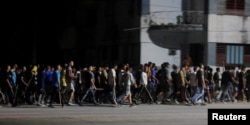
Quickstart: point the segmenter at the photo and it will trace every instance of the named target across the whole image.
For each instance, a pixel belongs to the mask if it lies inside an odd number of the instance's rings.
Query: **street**
[[[123,105],[120,107],[116,107],[110,104],[104,104],[97,106],[90,105],[78,106],[66,106],[62,108],[58,105],[55,106],[55,108],[41,107],[34,105],[23,105],[15,107],[4,107],[0,108],[0,124],[3,125],[51,125],[58,125],[56,124],[65,125],[71,124],[74,125],[78,125],[82,124],[87,125],[103,125],[107,124],[112,125],[150,125],[154,124],[161,125],[207,125],[207,110],[210,108],[231,108],[235,109],[240,108],[250,108],[250,103],[216,103],[214,104],[208,104],[205,106],[193,106],[181,105],[151,104],[142,104],[132,108],[127,105]]]

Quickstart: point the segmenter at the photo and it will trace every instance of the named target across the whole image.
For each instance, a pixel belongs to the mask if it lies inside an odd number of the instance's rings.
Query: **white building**
[[[250,66],[250,1],[246,0],[142,0],[141,31],[140,30],[141,52],[140,62],[143,63],[150,61],[156,62],[158,64],[164,62],[168,62],[172,64],[176,64],[178,67],[183,61],[184,57],[188,56],[192,58],[193,65],[197,65],[200,63],[211,66],[223,66],[224,64],[233,65],[243,65]]]

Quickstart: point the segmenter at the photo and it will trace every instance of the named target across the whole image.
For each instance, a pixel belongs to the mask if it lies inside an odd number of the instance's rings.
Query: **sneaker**
[[[95,102],[94,105],[96,106],[100,105],[100,103]]]
[[[169,102],[172,100],[169,98],[167,98],[166,101]]]
[[[186,101],[181,102],[186,105],[188,104],[190,104]]]
[[[204,106],[206,105],[206,103],[202,103],[199,105]]]
[[[83,106],[83,103],[81,102],[79,102],[79,106]]]
[[[200,104],[196,102],[192,100],[191,99],[191,104],[192,104],[195,106]]]
[[[175,104],[179,104],[179,103],[176,99],[175,102],[174,100]]]
[[[131,109],[132,108],[137,106],[133,104],[130,104]]]
[[[123,101],[118,101],[117,103],[120,105],[124,105],[126,103]]]
[[[113,102],[116,106],[118,104],[116,100],[113,100]]]
[[[237,103],[237,100],[235,99],[234,98],[233,103]]]
[[[75,104],[70,102],[69,101],[68,106],[73,106],[77,104]]]
[[[156,104],[161,104],[161,102],[160,101],[156,101]]]
[[[12,104],[10,103],[7,104],[8,107],[12,107]]]
[[[137,100],[133,100],[133,103],[137,105],[139,105],[138,101]]]
[[[46,106],[43,104],[39,104],[38,102],[37,106],[44,107]]]

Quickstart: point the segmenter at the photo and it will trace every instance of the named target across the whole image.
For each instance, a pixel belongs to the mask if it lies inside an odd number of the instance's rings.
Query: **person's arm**
[[[12,87],[10,79],[11,77],[9,74],[6,80],[6,81],[8,85],[11,90],[12,94],[14,94],[13,87]]]
[[[181,84],[184,88],[185,86],[185,79],[183,71],[180,71],[181,80]]]
[[[244,72],[242,77],[243,87],[244,91],[246,88],[246,81],[247,83],[245,72]]]
[[[233,74],[231,78],[233,82],[234,83],[238,84],[238,81],[236,79],[236,72],[233,72]]]
[[[61,88],[61,83],[60,72],[57,72],[57,81],[59,89],[58,87],[59,91]]]
[[[27,87],[30,86],[28,85],[30,84],[25,81],[23,76],[20,77],[22,78],[20,78],[22,83]]]
[[[75,75],[74,74],[72,71],[72,69],[70,69],[68,73],[68,76],[72,79],[74,79],[78,77]]]
[[[93,86],[93,89],[96,90],[95,81],[94,77],[91,77],[90,81],[92,86]]]
[[[8,74],[6,81],[10,89],[11,88],[12,88],[11,82],[10,78],[11,80],[11,75]]]
[[[112,70],[112,80],[113,86],[116,82],[116,75],[115,71]]]
[[[131,82],[131,85],[136,85],[136,82],[132,73],[129,73],[129,77]]]
[[[203,88],[206,88],[205,80],[204,75],[203,73],[201,76],[201,80]]]

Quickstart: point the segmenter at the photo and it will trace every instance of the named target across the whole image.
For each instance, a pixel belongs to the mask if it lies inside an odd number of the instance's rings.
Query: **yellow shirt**
[[[66,86],[65,87],[67,86],[66,77],[66,70],[64,70],[63,69],[62,74],[61,80],[62,86]]]

